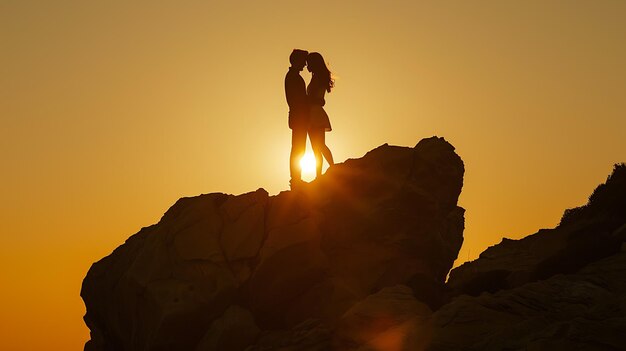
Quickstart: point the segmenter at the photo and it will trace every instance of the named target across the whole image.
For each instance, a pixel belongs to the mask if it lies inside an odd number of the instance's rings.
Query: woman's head
[[[308,53],[307,60],[307,67],[308,71],[312,73],[323,84],[325,89],[330,92],[332,87],[334,86],[334,82],[331,76],[331,73],[327,67],[322,55],[316,52]]]

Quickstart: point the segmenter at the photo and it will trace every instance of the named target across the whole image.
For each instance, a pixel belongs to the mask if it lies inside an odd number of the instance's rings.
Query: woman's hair
[[[316,52],[308,53],[307,60],[307,64],[314,76],[329,93],[334,86],[334,81],[332,77],[331,78],[331,73],[327,67],[325,62],[323,58],[320,54]]]

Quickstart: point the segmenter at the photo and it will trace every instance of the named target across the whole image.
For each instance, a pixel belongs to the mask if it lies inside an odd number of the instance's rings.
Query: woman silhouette
[[[324,97],[326,92],[330,92],[334,86],[334,82],[322,56],[316,52],[312,52],[307,57],[307,70],[312,73],[312,77],[307,89],[307,94],[310,105],[309,136],[316,161],[316,177],[321,176],[322,171],[323,157],[331,167],[334,163],[331,151],[325,143],[325,132],[332,130],[329,118],[323,107],[325,103]]]

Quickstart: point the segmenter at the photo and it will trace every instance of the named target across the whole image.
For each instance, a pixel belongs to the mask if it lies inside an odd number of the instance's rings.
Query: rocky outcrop
[[[617,165],[605,184],[600,185],[590,197],[587,205],[578,208],[566,210],[559,226],[553,229],[545,229],[519,240],[503,239],[501,243],[489,248],[481,254],[477,260],[466,263],[452,271],[447,286],[456,294],[476,295],[485,292],[490,292],[517,287],[527,283],[548,278],[557,274],[566,274],[575,272],[590,263],[617,253],[626,237],[626,165]]]
[[[92,334],[85,350],[305,351],[534,350],[626,350],[626,165],[617,165],[611,176],[593,192],[587,205],[565,211],[559,227],[543,230],[520,240],[506,239],[482,253],[479,258],[453,270],[446,284],[445,279],[463,242],[464,210],[456,204],[462,185],[464,167],[453,147],[440,137],[421,140],[413,149],[384,145],[359,158],[334,166],[320,179],[297,190],[270,196],[262,189],[242,195],[209,194],[180,199],[157,224],[142,229],[112,253],[93,265],[84,280],[81,294],[88,309],[84,319]]]
[[[381,341],[371,333],[386,333],[399,344],[419,345],[422,339],[413,329],[424,324],[431,308],[441,303],[443,284],[463,242],[464,210],[457,206],[465,167],[453,147],[442,138],[433,137],[421,141],[413,148],[384,145],[359,158],[335,165],[321,178],[297,191],[287,191],[271,197],[262,189],[243,195],[208,194],[180,200],[167,211],[159,223],[141,230],[108,256],[93,265],[84,281],[81,293],[87,309],[85,321],[91,331],[91,338],[85,350],[265,350],[278,349],[309,350],[348,349]],[[361,328],[371,322],[380,329]]]
[[[268,202],[268,192],[258,191],[236,197],[222,194],[211,194],[181,199],[167,211],[158,224],[145,228],[131,237],[111,254],[93,265],[83,283],[81,294],[87,307],[86,322],[92,333],[92,340],[87,344],[86,349],[101,350],[145,350],[194,349],[212,321],[222,315],[228,306],[234,303],[241,288],[248,279],[265,236],[264,225],[264,215]]]
[[[619,253],[590,264],[575,274],[555,275],[550,278],[492,294],[484,293],[477,297],[465,295],[458,297],[435,313],[431,321],[434,330],[429,350],[617,350],[626,350],[626,251]]]
[[[626,165],[617,165],[605,184],[600,185],[591,196],[588,204],[582,207],[566,211],[560,225],[554,229],[542,231],[520,240],[508,240],[488,249],[475,261],[467,263],[451,272],[448,284],[451,294],[458,295],[431,316],[430,323],[433,332],[429,350],[626,350],[626,207]]]

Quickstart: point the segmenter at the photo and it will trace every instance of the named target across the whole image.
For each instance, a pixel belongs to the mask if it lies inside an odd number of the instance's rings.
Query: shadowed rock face
[[[527,284],[511,289],[501,290],[493,294],[485,293],[477,297],[461,295],[435,313],[431,319],[433,334],[429,350],[435,351],[454,350],[626,350],[626,257],[626,252],[621,252],[591,264],[575,274],[556,275],[548,279]]]
[[[626,165],[617,165],[605,184],[600,185],[591,196],[588,205],[566,211],[560,225],[556,229],[544,230],[520,240],[506,240],[484,251],[477,260],[463,265],[451,272],[448,287],[456,297],[433,314],[429,322],[433,332],[429,350],[626,350],[626,224]]]
[[[626,165],[617,165],[614,171],[605,184],[600,185],[591,196],[588,204],[578,208],[566,210],[560,225],[553,229],[544,229],[534,234],[519,240],[505,239],[500,243],[485,250],[477,260],[466,263],[452,271],[447,285],[455,295],[462,294],[477,295],[483,292],[494,292],[499,290],[517,287],[530,282],[548,278],[557,274],[567,274],[575,272],[590,263],[619,252],[626,237]]]
[[[268,200],[268,194],[261,190],[238,197],[216,194],[181,199],[169,209],[158,224],[145,228],[131,237],[111,254],[93,265],[83,283],[81,294],[87,307],[86,322],[92,332],[92,339],[85,347],[89,350],[152,350],[193,349],[204,334],[209,323],[221,315],[234,302],[241,287],[249,278],[265,235],[264,226],[264,215]]]
[[[430,314],[430,307],[439,305],[445,279],[463,242],[464,210],[456,205],[462,187],[464,167],[453,147],[440,137],[421,140],[414,148],[383,145],[362,157],[334,166],[320,179],[296,191],[287,191],[271,197],[262,189],[243,195],[208,194],[179,200],[156,225],[144,228],[109,255],[93,265],[83,283],[81,294],[87,308],[85,319],[92,336],[85,350],[269,350],[278,348],[300,350],[356,349],[354,345],[381,341],[369,324],[393,327],[390,334],[403,350],[423,343],[415,330]]]

